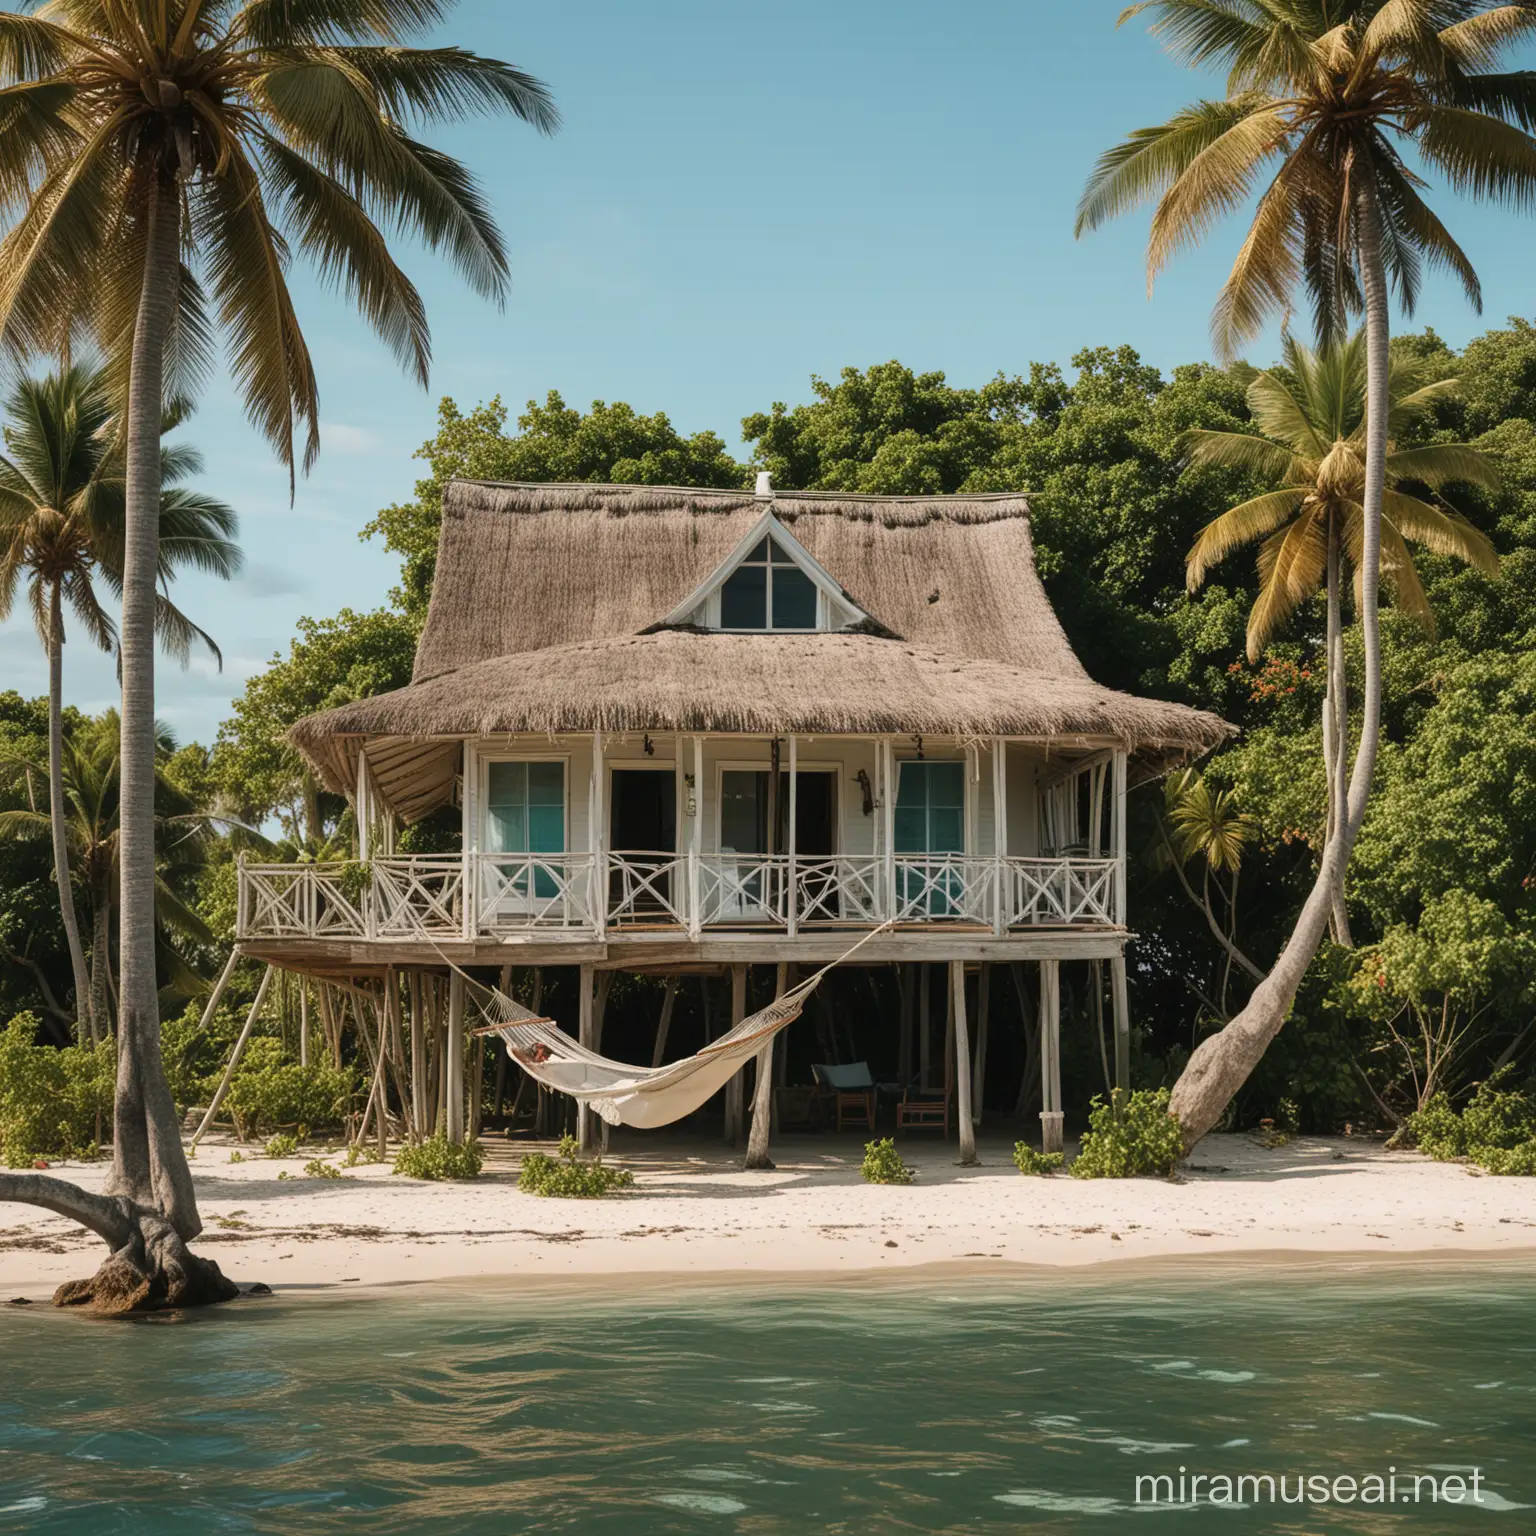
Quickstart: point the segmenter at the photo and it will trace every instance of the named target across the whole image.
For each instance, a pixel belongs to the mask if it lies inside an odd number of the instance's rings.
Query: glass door
[[[894,851],[898,858],[897,887],[902,910],[933,917],[958,915],[964,892],[964,869],[952,861],[965,853],[965,808],[964,763],[956,761],[906,761],[899,763],[898,790],[894,816]]]
[[[486,823],[486,850],[493,854],[553,856],[553,869],[534,864],[531,868],[514,869],[515,861],[509,859],[503,869],[513,877],[502,886],[502,903],[533,897],[546,901],[558,895],[557,872],[566,848],[565,764],[560,761],[532,762],[493,761],[487,764]]]

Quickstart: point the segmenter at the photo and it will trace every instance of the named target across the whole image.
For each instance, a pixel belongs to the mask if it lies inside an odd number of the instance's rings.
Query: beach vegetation
[[[60,1049],[38,1041],[39,1025],[36,1016],[24,1013],[12,1018],[0,1034],[0,1164],[13,1168],[30,1168],[39,1157],[84,1156],[96,1143],[112,1109],[115,1054],[110,1040],[97,1047],[76,1043]]]
[[[1172,57],[1195,68],[1226,67],[1225,95],[1195,102],[1163,124],[1138,129],[1099,158],[1078,206],[1080,235],[1145,202],[1155,202],[1147,260],[1148,281],[1234,209],[1251,210],[1249,230],[1212,313],[1212,337],[1218,357],[1231,362],[1274,315],[1288,315],[1300,293],[1309,301],[1317,337],[1325,346],[1341,342],[1355,316],[1364,314],[1365,402],[1363,429],[1353,456],[1328,443],[1321,458],[1360,460],[1356,598],[1364,673],[1353,769],[1344,780],[1345,741],[1325,743],[1340,765],[1329,801],[1336,808],[1313,882],[1286,944],[1239,1014],[1195,1046],[1170,1098],[1188,1146],[1217,1124],[1284,1024],[1330,923],[1343,911],[1345,871],[1364,822],[1382,738],[1383,644],[1378,599],[1383,568],[1405,574],[1391,530],[1402,531],[1387,468],[1393,428],[1389,398],[1391,300],[1412,314],[1425,261],[1452,274],[1475,309],[1481,305],[1480,281],[1466,254],[1422,197],[1428,181],[1407,159],[1442,178],[1454,191],[1525,209],[1536,194],[1536,115],[1525,77],[1496,72],[1504,57],[1529,31],[1529,15],[1490,0],[1449,7],[1426,0],[1345,0],[1336,7],[1265,7],[1239,15],[1201,0],[1139,0],[1120,20],[1146,14]],[[1249,504],[1247,536],[1277,530],[1296,510],[1288,494],[1271,492],[1269,502]],[[1318,521],[1273,558],[1286,567],[1308,542],[1337,574],[1340,545]],[[1338,723],[1338,668],[1330,667],[1332,721]]]
[[[1513,1069],[1507,1065],[1477,1087],[1460,1112],[1454,1108],[1448,1095],[1438,1091],[1405,1122],[1404,1137],[1428,1156],[1441,1161],[1465,1160],[1497,1175],[1536,1176],[1536,1082],[1516,1087]]]
[[[306,1177],[316,1179],[338,1180],[344,1177],[341,1168],[323,1158],[316,1158],[307,1162],[303,1170]]]
[[[293,1134],[279,1133],[269,1138],[264,1147],[264,1155],[270,1159],[284,1159],[293,1157],[298,1152],[299,1138]]]
[[[891,1137],[869,1141],[865,1146],[860,1171],[864,1181],[877,1184],[908,1185],[913,1182],[917,1171],[904,1161]]]
[[[444,1131],[439,1131],[424,1140],[405,1144],[396,1153],[392,1170],[396,1175],[423,1180],[468,1180],[479,1176],[484,1164],[483,1152],[477,1140],[469,1140],[461,1144],[451,1142]]]
[[[605,1166],[600,1154],[585,1162],[579,1157],[577,1138],[567,1135],[562,1137],[555,1158],[540,1152],[529,1153],[523,1159],[519,1175],[519,1190],[541,1196],[559,1198],[600,1198],[621,1189],[633,1187],[633,1174],[628,1170]]]
[[[1023,1140],[1014,1143],[1013,1160],[1020,1173],[1029,1176],[1045,1176],[1057,1172],[1063,1165],[1064,1153],[1039,1151]]]
[[[1167,1089],[1126,1091],[1116,1087],[1107,1097],[1095,1096],[1090,1112],[1090,1123],[1068,1171],[1077,1178],[1127,1178],[1151,1175],[1170,1176],[1182,1153],[1181,1127],[1170,1111],[1170,1094]]]

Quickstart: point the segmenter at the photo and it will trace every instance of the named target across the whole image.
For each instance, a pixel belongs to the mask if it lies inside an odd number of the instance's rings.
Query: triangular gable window
[[[773,632],[804,633],[840,629],[865,617],[831,577],[769,512],[712,576],[668,617],[667,623],[693,623],[701,627],[736,632]]]

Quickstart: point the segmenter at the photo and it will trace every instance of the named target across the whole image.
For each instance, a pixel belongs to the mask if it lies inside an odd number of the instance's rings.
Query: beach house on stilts
[[[901,1074],[912,1074],[914,977],[945,971],[959,1115],[969,1121],[965,968],[1022,961],[1038,998],[1044,1144],[1061,1145],[1060,965],[1098,961],[1112,1005],[1114,1070],[1123,1083],[1128,1069],[1126,815],[1127,784],[1208,750],[1229,733],[1215,716],[1097,685],[1072,652],[1034,569],[1028,501],[1020,494],[896,497],[774,491],[763,475],[755,493],[626,485],[453,483],[446,489],[435,583],[410,686],[305,718],[291,736],[327,787],[350,798],[360,827],[360,864],[242,865],[237,936],[241,953],[319,977],[391,979],[396,1008],[430,982],[444,989],[449,1133],[463,1135],[462,1095],[451,1091],[464,1028],[463,973],[493,981],[509,967],[579,967],[581,1042],[597,1044],[605,973],[729,972],[740,1019],[751,965],[809,970],[845,953],[859,933],[879,929],[851,963],[902,969]],[[448,805],[457,808],[462,846],[443,855],[396,852],[396,830]],[[741,1130],[741,1079],[727,1089],[728,1129]],[[920,988],[922,1060],[929,1065],[928,992]]]

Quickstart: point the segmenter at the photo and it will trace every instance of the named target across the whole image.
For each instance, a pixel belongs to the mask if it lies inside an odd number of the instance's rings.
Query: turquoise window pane
[[[925,809],[921,807],[904,807],[898,804],[894,819],[894,849],[900,853],[921,853],[926,851],[927,830]]]
[[[528,815],[528,852],[549,853],[563,851],[565,840],[563,806],[531,806]]]
[[[961,853],[964,849],[964,835],[963,814],[962,810],[933,806],[929,810],[928,852]]]
[[[934,763],[925,765],[928,771],[928,792],[930,805],[964,809],[964,765],[960,763]]]
[[[557,762],[539,762],[528,764],[528,798],[530,805],[557,806],[563,808],[565,795],[564,786],[564,763]]]

